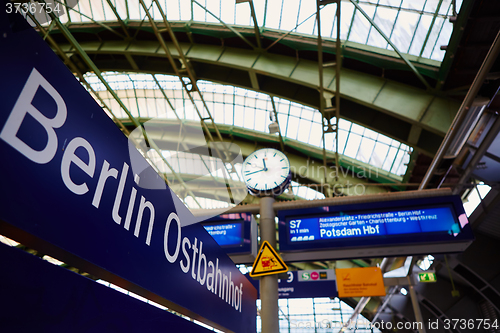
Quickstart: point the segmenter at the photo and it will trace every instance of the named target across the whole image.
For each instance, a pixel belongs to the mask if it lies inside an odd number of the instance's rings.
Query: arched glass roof
[[[439,47],[448,44],[454,25],[448,20],[459,11],[463,0],[350,0],[341,2],[341,40],[387,50],[393,50],[385,38],[369,23],[368,15],[401,52],[423,58],[442,61],[445,51]],[[254,27],[249,1],[223,0],[158,0],[168,21],[200,22]],[[316,10],[316,1],[304,0],[253,0],[257,25],[261,29],[287,31],[300,34],[317,35]],[[80,0],[74,9],[69,10],[69,14],[61,17],[61,22],[91,22],[116,21],[117,17],[107,1]],[[122,20],[143,20],[147,17],[139,1],[124,1],[110,0]],[[335,17],[336,5],[332,3],[321,7],[321,35],[325,38],[337,39]],[[161,21],[162,17],[156,6],[146,2],[155,20]]]
[[[323,149],[321,117],[318,110],[291,101],[246,89],[199,80],[198,87],[216,124],[245,129],[249,137],[261,135],[272,136],[268,132],[268,127],[271,122],[273,98],[284,142],[292,142],[300,145],[306,151]],[[106,72],[102,76],[131,114],[135,117],[159,120],[179,119],[199,123],[199,117],[179,79],[175,76],[128,73]],[[401,180],[406,170],[412,148],[388,137],[344,119],[339,120],[339,154],[351,163],[359,163],[390,176],[395,180]],[[162,150],[162,157],[151,150],[148,153],[149,160],[158,170],[167,174],[175,173],[190,174],[197,177],[205,176],[205,183],[193,189],[202,192],[210,186],[215,186],[227,177],[221,168],[209,169],[209,165],[217,163],[213,157],[177,151]],[[84,76],[98,96],[93,95],[96,100],[112,112],[116,118],[125,118],[129,117],[95,74],[89,73]],[[209,198],[197,197],[195,201],[190,195],[180,196],[190,208],[217,208],[228,207],[231,203],[216,194]],[[325,196],[312,187],[292,181],[290,195],[307,199],[321,199]],[[332,153],[335,149],[334,140],[327,140],[326,150]],[[195,99],[196,106],[203,112],[203,106],[199,100]],[[239,181],[234,174],[229,175],[238,187]],[[241,171],[241,163],[235,163],[234,167],[237,172]],[[163,157],[168,159],[170,168],[161,161]]]
[[[291,101],[246,89],[204,81],[198,81],[197,85],[216,124],[228,125],[232,127],[245,129],[250,137],[264,134],[269,136],[268,127],[271,122],[272,102],[273,98],[284,142],[290,141],[301,145],[305,151],[323,148],[320,112],[315,109]],[[134,117],[151,118],[158,120],[178,119],[199,122],[199,117],[178,77],[166,75],[107,72],[102,76]],[[401,180],[406,170],[412,148],[388,137],[344,119],[339,120],[339,152],[344,159],[348,159],[352,163],[359,163],[389,175],[396,180]],[[215,163],[212,157],[183,152],[162,150],[162,157],[169,160],[171,171],[162,163],[162,158],[153,151],[148,152],[149,159],[159,171],[167,173],[173,172],[203,176],[216,183],[227,177],[220,168],[212,171],[206,166]],[[127,114],[95,74],[89,73],[84,77],[99,96],[93,96],[99,103],[103,102],[116,118],[127,118]],[[196,201],[187,194],[183,199],[190,208],[221,208],[231,205],[228,200],[220,199],[216,195],[211,198],[196,197]],[[306,185],[292,182],[290,195],[308,199],[316,199],[325,198],[322,193]],[[335,149],[335,140],[327,140],[326,150],[332,153]],[[200,100],[194,100],[200,110],[204,110]],[[241,168],[241,163],[234,164],[237,173]],[[238,182],[234,175],[230,175],[233,181]],[[206,189],[195,188],[201,191]]]
[[[174,119],[199,120],[197,113],[177,77],[166,75],[107,73],[103,77],[134,116],[163,119]],[[216,123],[239,127],[258,132],[267,132],[270,122],[270,114],[273,110],[271,96],[246,89],[199,80],[197,84]],[[405,174],[412,147],[374,131],[344,119],[339,119],[339,154],[369,165],[374,168],[388,172],[397,178]],[[275,104],[282,136],[286,139],[294,140],[312,147],[323,148],[321,114],[315,109],[284,99],[274,97]],[[126,114],[94,74],[89,74],[85,77],[103,101],[110,107],[116,117],[127,118]],[[335,140],[326,140],[326,151],[335,151]],[[198,106],[202,111],[201,101],[196,100]]]

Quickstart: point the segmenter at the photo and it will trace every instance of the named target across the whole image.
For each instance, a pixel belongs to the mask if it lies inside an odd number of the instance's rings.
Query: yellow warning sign
[[[280,273],[287,272],[288,268],[284,262],[277,253],[271,246],[268,241],[264,241],[261,246],[253,266],[250,276],[255,277]]]
[[[358,268],[336,269],[336,275],[338,294],[340,298],[347,297],[376,296],[385,296],[386,294],[381,269],[377,267],[367,267],[363,268]]]

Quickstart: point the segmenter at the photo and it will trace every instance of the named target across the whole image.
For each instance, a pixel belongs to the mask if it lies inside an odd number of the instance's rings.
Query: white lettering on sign
[[[58,146],[58,138],[55,129],[60,128],[64,125],[67,117],[67,107],[62,97],[57,91],[37,70],[33,68],[0,134],[0,138],[14,148],[31,161],[40,164],[46,164],[52,161],[56,154]],[[168,262],[173,264],[177,261],[181,247],[184,258],[179,261],[179,267],[183,273],[187,274],[191,271],[190,276],[201,285],[206,285],[207,290],[217,296],[236,310],[242,313],[242,306],[243,284],[235,285],[232,279],[232,273],[219,268],[219,258],[207,258],[207,254],[203,252],[203,242],[194,237],[194,242],[186,237],[182,238],[181,221],[175,212],[171,212],[166,221],[164,232],[164,253]],[[116,193],[110,217],[116,224],[120,225],[122,218],[119,214],[124,192],[128,184],[131,188],[127,211],[123,228],[129,231],[133,212],[136,206],[137,187],[126,183],[129,165],[124,161],[120,176],[117,168],[113,168],[105,158],[102,165],[96,187],[93,194],[91,204],[98,210],[106,186],[116,186]],[[64,149],[60,165],[61,178],[68,190],[77,195],[84,195],[90,191],[86,182],[75,183],[71,176],[71,170],[77,168],[85,173],[91,180],[94,176],[97,162],[96,157],[92,144],[82,137],[74,137]],[[43,150],[35,150],[17,136],[25,117],[28,113],[44,128],[47,134],[47,142]],[[141,194],[133,234],[139,239],[143,219],[148,220],[145,244],[150,246],[156,216],[154,204]],[[41,87],[55,101],[57,114],[52,118],[45,117],[32,103],[35,96]],[[174,251],[170,254],[168,244],[172,223],[176,224],[177,234],[174,238],[176,242]],[[139,177],[136,173],[133,181],[138,185]],[[77,151],[81,152],[78,156]]]
[[[80,137],[77,137],[70,141],[70,142],[66,148],[62,158],[61,169],[61,173],[63,181],[67,188],[76,194],[81,195],[88,192],[88,186],[84,183],[78,185],[73,182],[70,177],[70,166],[72,162],[89,176],[92,178],[94,174],[96,161],[94,150],[88,141]],[[75,152],[79,147],[83,148],[87,151],[89,162],[87,164],[78,157]]]
[[[60,95],[44,77],[34,68],[29,77],[3,129],[0,133],[1,138],[25,156],[34,162],[41,164],[45,164],[51,161],[56,154],[57,146],[57,136],[54,129],[62,126],[66,120],[67,114],[66,105]],[[48,137],[46,147],[40,151],[34,149],[17,137],[18,131],[28,112],[39,124],[41,124],[47,133]],[[36,108],[31,104],[39,88],[43,88],[53,99],[56,103],[57,111],[55,118],[47,118]]]
[[[207,257],[203,251],[203,242],[199,241],[199,249],[196,237],[193,244],[186,236],[181,240],[181,227],[179,219],[175,213],[171,213],[166,224],[164,238],[164,250],[166,258],[169,262],[173,263],[177,260],[181,247],[184,258],[179,261],[182,272],[188,274],[191,269],[191,277],[201,285],[206,284],[207,290],[215,294],[238,311],[241,312],[241,308],[243,291],[243,285],[241,282],[238,288],[232,280],[232,273],[229,271],[229,276],[219,268],[219,260],[217,257],[215,262],[207,259]],[[177,235],[174,254],[169,253],[168,246],[169,237],[172,221],[177,224]],[[192,255],[191,257],[188,250],[192,250]],[[196,258],[198,254],[198,261]]]
[[[379,224],[374,227],[370,226],[364,226],[361,228],[347,228],[345,227],[341,229],[334,229],[336,228],[328,229],[320,229],[320,237],[330,237],[328,238],[335,237],[355,236],[366,235],[375,235],[380,233]]]
[[[227,230],[230,230],[237,227],[233,224],[228,224],[226,225],[204,226],[205,230],[207,230],[208,233],[213,236],[221,235],[225,235],[227,234]]]

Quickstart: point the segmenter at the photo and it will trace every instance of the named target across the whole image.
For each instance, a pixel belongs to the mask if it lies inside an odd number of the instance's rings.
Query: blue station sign
[[[129,141],[42,39],[27,23],[21,15],[2,11],[0,15],[0,89],[2,96],[0,103],[0,153],[2,157],[0,191],[0,233],[97,276],[189,316],[221,329],[239,332],[256,332],[256,304],[257,292],[216,242],[200,224],[190,224],[194,218],[180,200],[167,189],[164,182],[136,149],[129,149]],[[130,167],[140,164],[140,168]]]
[[[338,295],[336,284],[336,280],[335,271],[332,269],[320,269],[316,270],[309,270],[289,271],[285,274],[282,275],[287,277],[278,279],[278,292],[279,298],[302,298],[325,297],[337,297]],[[248,277],[259,291],[259,297],[260,299],[259,281]]]
[[[0,275],[0,282],[2,297],[0,297],[0,321],[3,332],[87,332],[92,331],[102,333],[135,333],[139,332],[158,333],[165,333],[167,327],[170,332],[209,333],[213,331],[159,308],[96,282],[72,271],[59,267],[20,249],[8,246],[0,243],[0,261],[5,268]]]

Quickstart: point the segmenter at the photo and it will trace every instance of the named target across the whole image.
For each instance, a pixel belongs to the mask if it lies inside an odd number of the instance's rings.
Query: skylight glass
[[[429,269],[434,261],[434,257],[431,255],[427,255],[426,257],[422,259],[417,261],[417,266],[424,271]]]
[[[199,120],[197,113],[177,77],[166,75],[155,75],[161,89],[157,85],[152,75],[146,74],[105,73],[104,77],[111,87],[134,116],[149,118]],[[216,123],[239,127],[259,132],[268,133],[272,103],[269,95],[246,89],[204,81],[198,81],[198,86]],[[397,177],[405,174],[410,155],[411,147],[374,131],[344,119],[339,119],[339,153],[343,155],[391,173]],[[282,136],[316,148],[323,148],[321,122],[321,115],[316,109],[283,99],[274,97]],[[87,74],[86,78],[93,88],[118,118],[127,118],[126,114],[94,74]],[[326,139],[326,149],[331,152],[335,152],[335,140]]]
[[[448,19],[454,15],[453,0],[343,0],[341,4],[341,40],[392,50],[386,39],[376,30],[365,16],[365,13],[394,44],[401,52],[424,58],[442,61],[445,53],[439,46],[448,44],[454,26]],[[238,3],[234,0],[160,0],[159,2],[168,21],[204,22],[254,27],[249,2]],[[316,10],[316,1],[304,0],[253,0],[257,23],[263,32],[268,29],[311,35],[317,35]],[[77,6],[61,17],[62,22],[94,22],[117,21],[116,16],[107,1],[79,0]],[[110,0],[122,20],[147,20],[145,11],[138,1],[124,1]],[[321,6],[321,34],[323,38],[336,39],[336,3]],[[161,14],[155,5],[151,5],[150,1],[145,2],[155,21],[162,21]],[[455,0],[455,12],[461,9],[462,0]],[[352,2],[356,2],[359,9]]]
[[[369,332],[380,333],[379,324],[371,325],[370,321],[360,314],[353,319],[346,328],[342,328],[344,323],[348,323],[354,311],[353,308],[338,298],[319,297],[315,298],[283,298],[278,300],[279,310],[279,322],[280,332],[337,332],[341,331],[358,332]],[[257,332],[261,332],[262,326],[260,315],[257,316]],[[259,298],[256,303],[258,309],[261,309],[261,301]]]
[[[293,192],[293,194],[299,197],[303,198],[307,200],[324,199],[325,199],[325,195],[322,193],[312,188],[300,184],[296,182],[292,181],[290,186]]]
[[[470,190],[463,202],[464,209],[468,218],[480,204],[483,199],[484,199],[491,189],[490,185],[483,184],[485,183],[481,182],[475,186],[476,187]]]

